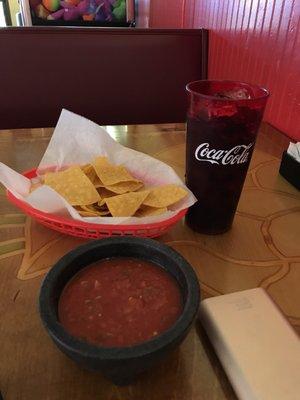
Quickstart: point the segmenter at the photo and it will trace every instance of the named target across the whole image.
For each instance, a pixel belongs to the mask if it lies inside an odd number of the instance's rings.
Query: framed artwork
[[[21,0],[21,9],[25,26],[44,26],[93,26],[122,27],[135,26],[135,0]]]

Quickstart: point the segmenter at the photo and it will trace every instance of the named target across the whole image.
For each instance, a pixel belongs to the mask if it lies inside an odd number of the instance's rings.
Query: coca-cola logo
[[[235,146],[228,150],[216,149],[210,147],[209,143],[203,143],[198,146],[195,152],[195,158],[199,161],[208,162],[212,164],[219,164],[226,165],[241,164],[247,162],[249,157],[251,147],[255,144],[253,142],[247,145],[239,145]]]

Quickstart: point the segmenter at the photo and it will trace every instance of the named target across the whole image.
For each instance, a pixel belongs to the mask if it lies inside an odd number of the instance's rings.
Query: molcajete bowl
[[[48,333],[58,348],[70,358],[86,369],[100,371],[109,379],[115,383],[121,385],[128,384],[141,373],[147,370],[162,359],[165,355],[180,344],[187,334],[197,314],[200,297],[200,291],[197,276],[187,261],[179,254],[169,247],[154,240],[135,237],[113,237],[87,243],[73,250],[61,258],[46,275],[41,287],[39,301],[40,317]],[[58,304],[61,293],[68,281],[78,272],[85,267],[99,260],[115,257],[131,257],[152,262],[173,276],[179,285],[183,301],[183,311],[173,326],[161,334],[150,340],[130,347],[103,347],[91,344],[69,334],[60,323],[58,317]]]

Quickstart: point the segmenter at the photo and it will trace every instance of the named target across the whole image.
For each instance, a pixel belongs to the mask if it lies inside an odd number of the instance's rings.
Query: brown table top
[[[147,373],[133,385],[126,387],[116,387],[96,373],[83,371],[59,351],[48,337],[41,324],[37,309],[37,298],[40,285],[45,273],[58,258],[85,240],[65,236],[44,227],[27,217],[7,201],[4,190],[0,187],[0,341],[1,345],[0,368],[0,389],[5,400],[88,400],[92,399],[115,400],[206,400],[236,399],[220,365],[198,324],[194,327],[178,350],[173,353],[157,368]],[[203,298],[260,286],[264,288],[280,307],[296,330],[300,333],[300,193],[280,176],[278,172],[282,150],[287,147],[288,140],[268,126],[262,126],[232,230],[222,235],[210,236],[196,234],[180,222],[159,240],[168,244],[182,254],[193,266],[200,280]],[[110,134],[123,144],[156,157],[171,165],[182,178],[184,173],[184,125],[167,124],[161,125],[108,127]],[[0,131],[0,160],[18,171],[23,171],[37,166],[54,129]]]

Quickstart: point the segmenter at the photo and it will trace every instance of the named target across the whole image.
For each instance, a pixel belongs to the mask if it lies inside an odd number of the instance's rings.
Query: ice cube
[[[249,99],[251,98],[250,94],[246,88],[239,88],[237,89],[233,89],[229,91],[219,92],[221,93],[216,93],[216,96],[221,98],[225,98],[233,100],[242,100]]]

